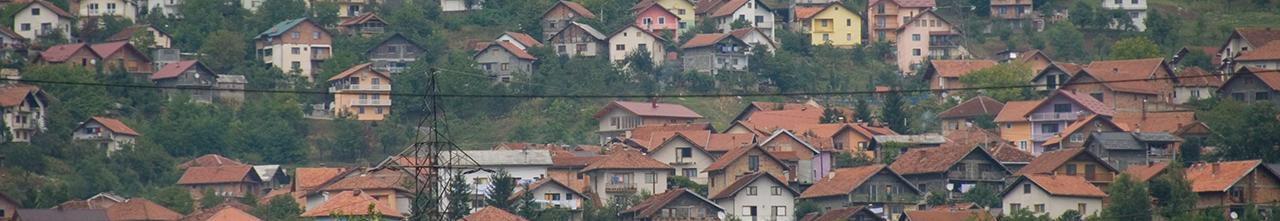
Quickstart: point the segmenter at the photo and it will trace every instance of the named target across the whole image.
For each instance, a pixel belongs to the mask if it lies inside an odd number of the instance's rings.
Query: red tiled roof
[[[1027,121],[1026,115],[1033,111],[1036,106],[1040,104],[1043,100],[1030,100],[1026,101],[1008,101],[997,114],[994,120],[996,122],[1022,122]]]
[[[1262,165],[1260,160],[1247,160],[1243,161],[1237,161],[1210,163],[1196,163],[1186,169],[1185,174],[1188,181],[1191,182],[1191,188],[1193,192],[1224,192],[1241,180],[1245,176],[1254,171]]]
[[[195,60],[187,60],[173,63],[167,64],[152,74],[149,79],[152,80],[165,79],[178,77],[185,71],[194,66],[199,62]]]
[[[366,23],[367,22],[376,20],[377,21],[385,23],[385,20],[378,16],[376,12],[371,12],[367,13],[364,13],[357,16],[342,21],[338,26],[348,26]]]
[[[525,191],[530,190],[536,190],[544,185],[555,185],[573,192],[571,193],[580,196],[585,196],[580,190],[573,187],[553,177],[548,177],[539,180],[528,185],[528,188],[520,190],[513,194],[508,198],[508,201],[513,201],[522,196]]]
[[[945,171],[969,154],[978,152],[986,154],[986,151],[976,151],[979,147],[947,147],[925,148],[916,148],[910,149],[897,158],[890,166],[892,170],[902,175],[915,174],[936,173]]]
[[[585,18],[595,18],[596,16],[591,11],[587,9],[583,6],[577,3],[572,2],[568,1],[559,1],[559,3],[564,5],[577,14]]]
[[[379,75],[385,78],[385,80],[390,81],[391,77],[383,73],[377,71],[371,68],[372,63],[363,63],[361,64],[357,64],[344,70],[328,79],[328,81],[333,81],[345,78],[362,71],[367,71],[371,73]]]
[[[1106,116],[1112,116],[1116,113],[1112,108],[1088,95],[1065,90],[1057,90],[1037,105],[1030,110],[1035,110],[1042,106],[1048,105],[1052,103],[1053,97],[1060,95],[1077,104],[1077,105],[1094,114]],[[1028,113],[1020,116],[1024,118],[1031,114],[1030,111]]]
[[[252,166],[246,165],[229,165],[225,166],[199,167],[191,167],[187,169],[177,183],[181,185],[206,184],[229,183],[252,182],[258,177]],[[252,180],[245,180],[246,176]]]
[[[508,31],[503,33],[510,36],[517,42],[528,47],[539,47],[544,45],[530,35],[518,32],[514,32]]]
[[[404,217],[396,209],[376,199],[370,195],[361,191],[358,190],[354,191],[345,191],[335,194],[331,194],[329,200],[320,205],[301,214],[301,217],[306,217],[310,218],[319,217],[328,217],[332,214],[349,215],[370,215],[370,205],[373,205],[372,210],[378,212],[383,216],[399,218]]]
[[[654,195],[647,199],[621,212],[620,214],[624,214],[633,213],[632,217],[640,219],[651,217],[661,209],[680,197],[681,196],[687,194],[698,199],[703,201],[707,205],[717,209],[721,209],[718,205],[684,188],[676,188],[663,193]]]
[[[1054,151],[1045,152],[1035,158],[1026,166],[1015,173],[1015,175],[1042,174],[1053,173],[1058,168],[1067,162],[1079,155],[1089,153],[1083,149],[1085,148],[1071,148]]]
[[[221,155],[215,154],[206,154],[183,163],[178,165],[178,169],[186,169],[192,167],[204,167],[227,166],[231,166],[248,165],[239,161],[225,157]]]
[[[842,221],[853,220],[852,218],[860,212],[867,214],[870,217],[874,217],[878,220],[884,220],[868,208],[863,206],[854,206],[852,207],[848,207],[830,210],[824,213],[819,216],[813,218],[809,221]]]
[[[885,168],[887,167],[883,163],[850,168],[842,168],[831,170],[832,174],[827,176],[816,182],[802,193],[798,198],[805,199],[832,196],[839,196],[848,194]]]
[[[18,105],[25,101],[27,96],[33,93],[38,93],[40,90],[38,86],[22,84],[12,84],[0,86],[0,106],[9,107]]]
[[[1038,174],[1027,174],[1022,176],[1050,194],[1056,196],[1088,197],[1093,198],[1103,198],[1108,195],[1097,187],[1082,177],[1078,176]],[[1008,190],[1016,189],[1015,187]]]
[[[755,142],[755,134],[710,134],[709,141],[705,149],[710,152],[725,152],[747,146]]]
[[[695,2],[695,14],[701,16],[706,13],[710,13],[716,9],[721,5],[729,0],[703,0]]]
[[[1116,60],[1102,61],[1096,61],[1089,64],[1085,69],[1085,73],[1099,81],[1103,85],[1111,90],[1123,92],[1149,94],[1159,94],[1163,92],[1159,90],[1163,84],[1168,84],[1174,80],[1156,80],[1152,81],[1139,79],[1162,78],[1167,78],[1173,76],[1154,76],[1165,67],[1164,58],[1149,58],[1147,59]],[[1068,83],[1074,83],[1075,81],[1069,79]],[[1080,75],[1077,74],[1073,79]]]
[[[322,187],[322,190],[328,191],[339,190],[364,190],[387,189],[406,191],[404,184],[414,180],[406,174],[398,171],[384,170],[370,172],[362,172],[360,174],[344,177]]]
[[[1238,61],[1265,61],[1280,60],[1280,41],[1272,41],[1262,46],[1252,50],[1244,52],[1235,59]]]
[[[122,122],[116,119],[103,117],[92,117],[91,120],[95,121],[114,132],[115,133],[127,135],[138,136],[141,135],[135,131]]]
[[[68,59],[75,53],[83,49],[87,49],[87,45],[83,43],[74,43],[72,44],[67,44],[55,45],[50,47],[45,50],[40,54],[41,60],[49,62],[64,62]],[[97,53],[93,55],[98,56]]]
[[[711,129],[711,125],[707,123],[692,123],[690,124],[657,124],[641,125],[636,127],[631,130],[631,139],[642,140],[650,140],[653,135],[659,132],[690,131],[703,131]]]
[[[933,7],[937,4],[934,0],[870,0],[867,5],[869,6],[874,5],[880,1],[884,1],[891,2],[900,6],[901,7],[913,7],[918,8],[922,7],[926,8]]]
[[[733,149],[723,155],[704,169],[704,172],[710,172],[723,170],[730,164],[745,155],[753,149],[759,150],[766,157],[773,160],[780,165],[788,165],[772,153],[765,150],[759,146],[753,145],[749,145],[749,146]]]
[[[1198,67],[1183,67],[1178,73],[1179,82],[1177,84],[1178,86],[1187,87],[1212,87],[1216,88],[1221,86],[1224,82],[1218,75],[1214,75]],[[1280,43],[1276,44],[1280,46]],[[1280,49],[1276,50],[1280,52]]]
[[[733,35],[721,33],[712,33],[710,34],[698,34],[688,40],[681,48],[686,49],[696,48],[701,47],[713,45],[723,39]],[[713,0],[707,0],[710,1],[715,1]]]
[[[309,190],[313,188],[317,188],[321,185],[337,176],[347,169],[342,168],[295,168],[294,184],[299,191]]]
[[[89,47],[97,54],[102,57],[108,57],[113,54],[126,47],[132,45],[127,41],[117,41],[113,42],[94,44]]]
[[[1137,181],[1146,183],[1163,172],[1165,168],[1169,165],[1168,162],[1161,162],[1148,165],[1138,165],[1130,166],[1122,173],[1128,174]]]
[[[820,12],[831,5],[807,5],[809,6],[802,5],[798,5],[793,8],[795,16],[796,21],[801,21],[806,20],[812,17]]]
[[[1055,134],[1043,142],[1042,146],[1046,146],[1058,144],[1067,136],[1076,132],[1088,125],[1092,122],[1098,121],[1100,123],[1104,123],[1121,131],[1130,131],[1123,124],[1118,124],[1106,117],[1099,117],[1099,115],[1091,114],[1084,118],[1075,121],[1068,125],[1066,128]]]
[[[904,214],[908,220],[917,221],[992,221],[997,220],[988,213],[983,211],[970,211],[972,210],[954,211],[925,210],[921,211],[905,211]]]
[[[597,119],[601,117],[613,108],[619,108],[640,116],[647,117],[665,117],[680,118],[699,119],[704,117],[684,106],[679,104],[665,103],[635,102],[629,101],[613,101],[592,116]]]
[[[107,215],[110,220],[149,220],[154,221],[173,220],[177,220],[183,216],[165,207],[143,198],[134,198],[114,205],[106,209]]]
[[[226,207],[220,210],[219,210],[211,216],[209,218],[200,220],[201,221],[260,221],[262,220],[240,209],[232,207]]]
[[[999,112],[1004,106],[1004,104],[992,98],[985,96],[976,96],[956,106],[939,113],[936,117],[941,118],[963,118],[980,116],[985,114],[989,114],[993,116]]]
[[[1269,27],[1244,27],[1235,29],[1233,35],[1239,35],[1244,40],[1252,45],[1257,46],[1265,45],[1275,41],[1280,41],[1280,29]]]
[[[228,201],[212,208],[208,208],[197,211],[183,217],[178,221],[260,221],[262,220],[244,211],[253,209],[254,207],[249,205],[243,204],[236,201]],[[266,203],[266,200],[261,203]]]
[[[39,4],[44,7],[51,11],[55,14],[61,17],[74,18],[75,16],[61,8],[50,2],[42,0],[36,0],[31,2],[31,4]],[[23,9],[30,7],[30,3],[28,6]]]
[[[1156,132],[1165,132],[1173,134],[1185,126],[1194,124],[1198,122],[1194,111],[1172,111],[1170,112],[1147,112],[1144,120],[1142,112],[1118,112],[1111,121],[1123,126],[1127,131]]]
[[[649,158],[635,151],[626,151],[624,150],[611,153],[604,158],[591,163],[580,172],[587,172],[602,169],[644,169],[667,170],[675,170],[672,167],[664,163]]]
[[[1033,160],[1035,156],[1012,145],[1006,142],[1002,142],[994,147],[988,147],[987,150],[996,160],[1002,163],[1028,163]]]
[[[457,220],[459,221],[529,221],[524,218],[501,209],[491,206],[487,206],[479,210]]]
[[[126,41],[133,37],[134,33],[140,30],[145,30],[148,26],[143,25],[141,26],[131,26],[123,28],[117,32],[105,39],[105,41],[109,42],[120,41]]]
[[[970,147],[980,145],[990,147],[1000,143],[1007,143],[1000,136],[985,129],[977,127],[964,127],[952,131],[943,136],[947,139],[947,143],[942,146]]]
[[[489,47],[496,46],[500,47],[518,58],[528,60],[537,60],[537,58],[530,54],[526,51],[521,49],[513,44],[509,42],[499,41],[491,43],[484,47],[486,49]],[[482,53],[486,53],[484,49],[476,54],[477,56]]]
[[[932,70],[935,70],[938,76],[948,78],[957,78],[972,72],[983,69],[995,66],[997,63],[993,60],[932,60],[930,65]],[[926,73],[925,79],[930,78],[931,73]]]
[[[736,196],[738,192],[747,186],[750,185],[760,178],[765,177],[763,178],[771,180],[776,184],[778,184],[791,193],[795,195],[801,194],[788,186],[784,178],[779,178],[772,174],[760,172],[750,173],[739,177],[732,183],[719,192],[715,194],[709,199],[714,200],[729,198]]]
[[[729,0],[722,4],[711,14],[711,18],[719,17],[732,15],[736,11],[740,8],[753,1],[749,0]]]

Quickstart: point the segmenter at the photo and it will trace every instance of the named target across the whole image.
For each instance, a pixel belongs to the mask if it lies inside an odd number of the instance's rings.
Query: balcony
[[[949,40],[930,40],[929,45],[929,47],[934,48],[948,48],[959,47],[960,45],[958,42]]]
[[[632,183],[611,183],[605,185],[605,193],[632,193],[637,192],[636,184]]]
[[[1049,113],[1033,113],[1027,118],[1031,121],[1072,121],[1077,119],[1081,114],[1077,112],[1051,112]]]
[[[1043,142],[1057,134],[1055,133],[1036,133],[1038,134],[1034,134],[1031,136],[1031,140],[1037,142]]]
[[[313,51],[311,56],[312,60],[326,60],[332,57],[332,54],[325,50],[313,48]]]
[[[1004,174],[999,172],[985,171],[980,172],[968,171],[963,171],[959,172],[955,171],[950,171],[947,175],[948,178],[954,180],[961,180],[984,181],[1000,181],[1004,179]]]
[[[384,33],[384,27],[363,27],[359,28],[360,33],[371,34],[377,34]]]
[[[17,122],[15,121],[8,125],[11,129],[18,130],[28,130],[37,129],[38,125],[34,122],[30,121],[21,122]]]
[[[868,203],[916,203],[920,201],[920,197],[915,195],[907,194],[883,194],[872,196],[865,194],[857,194],[849,197],[849,205],[864,205]]]
[[[696,163],[690,158],[676,158],[676,160],[672,162],[668,163],[673,166],[678,166],[693,165]]]
[[[330,93],[334,93],[347,90],[360,91],[391,91],[390,86],[392,85],[387,84],[369,85],[355,84],[350,85],[330,87],[329,90]]]
[[[356,100],[351,100],[349,104],[351,105],[349,106],[390,106],[391,104],[391,100],[375,100],[363,99],[360,99]]]

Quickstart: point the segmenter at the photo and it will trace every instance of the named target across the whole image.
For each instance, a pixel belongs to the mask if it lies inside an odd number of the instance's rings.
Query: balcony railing
[[[353,84],[351,85],[332,87],[329,88],[329,92],[337,92],[345,90],[351,90],[372,91],[391,91],[390,86],[392,85],[386,84],[371,85]]]
[[[611,183],[605,185],[605,193],[629,193],[638,191],[634,183]]]
[[[361,27],[360,30],[360,32],[365,33],[383,33],[384,31],[384,27]]]
[[[312,55],[312,60],[326,60],[330,58],[331,58],[332,54],[326,51],[324,52],[313,52]]]
[[[1076,120],[1080,114],[1076,112],[1052,112],[1050,113],[1034,113],[1030,115],[1029,120],[1032,121],[1061,121]]]
[[[871,196],[866,194],[857,194],[849,197],[849,203],[856,205],[864,205],[867,203],[914,203],[920,201],[920,197],[915,195],[907,194],[880,194],[875,196]]]
[[[356,100],[352,100],[350,103],[351,106],[390,106],[391,104],[391,100],[387,99],[374,100],[364,99],[360,99]]]
[[[679,165],[692,165],[696,163],[690,158],[676,158],[675,161],[669,163],[669,164],[674,166]]]
[[[8,126],[14,129],[36,129],[37,127],[36,123],[31,121],[28,121],[24,122],[13,122]]]
[[[949,179],[962,180],[1002,180],[1005,178],[1003,173],[995,172],[985,172],[987,171],[979,172],[973,172],[969,171],[959,172],[952,171],[947,175]]]
[[[958,47],[960,44],[958,42],[947,40],[931,40],[929,44],[930,47]]]

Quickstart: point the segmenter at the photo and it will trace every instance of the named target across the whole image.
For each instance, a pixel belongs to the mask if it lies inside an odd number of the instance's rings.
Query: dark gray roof
[[[1127,132],[1094,132],[1089,138],[1089,142],[1098,143],[1102,148],[1110,150],[1145,150],[1146,148],[1131,134]]]
[[[18,209],[16,216],[25,221],[109,221],[105,210],[101,209]]]
[[[1148,142],[1177,142],[1182,141],[1182,139],[1166,132],[1138,132],[1133,134],[1139,141]]]
[[[1263,164],[1263,166],[1269,170],[1274,174],[1280,175],[1280,163],[1272,163],[1270,164]]]
[[[925,144],[938,145],[943,144],[947,142],[947,140],[944,136],[936,134],[920,134],[918,135],[874,135],[873,137],[874,141],[881,143],[885,143],[892,142],[910,144]]]

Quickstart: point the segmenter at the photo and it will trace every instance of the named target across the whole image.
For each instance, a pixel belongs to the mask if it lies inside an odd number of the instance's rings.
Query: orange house
[[[390,113],[391,103],[391,79],[388,75],[372,69],[372,63],[365,63],[356,65],[341,72],[328,80],[331,86],[329,91],[334,94],[334,101],[331,107],[334,115],[340,116],[344,114],[349,114],[357,120],[368,121],[379,121],[384,119],[386,115]]]

